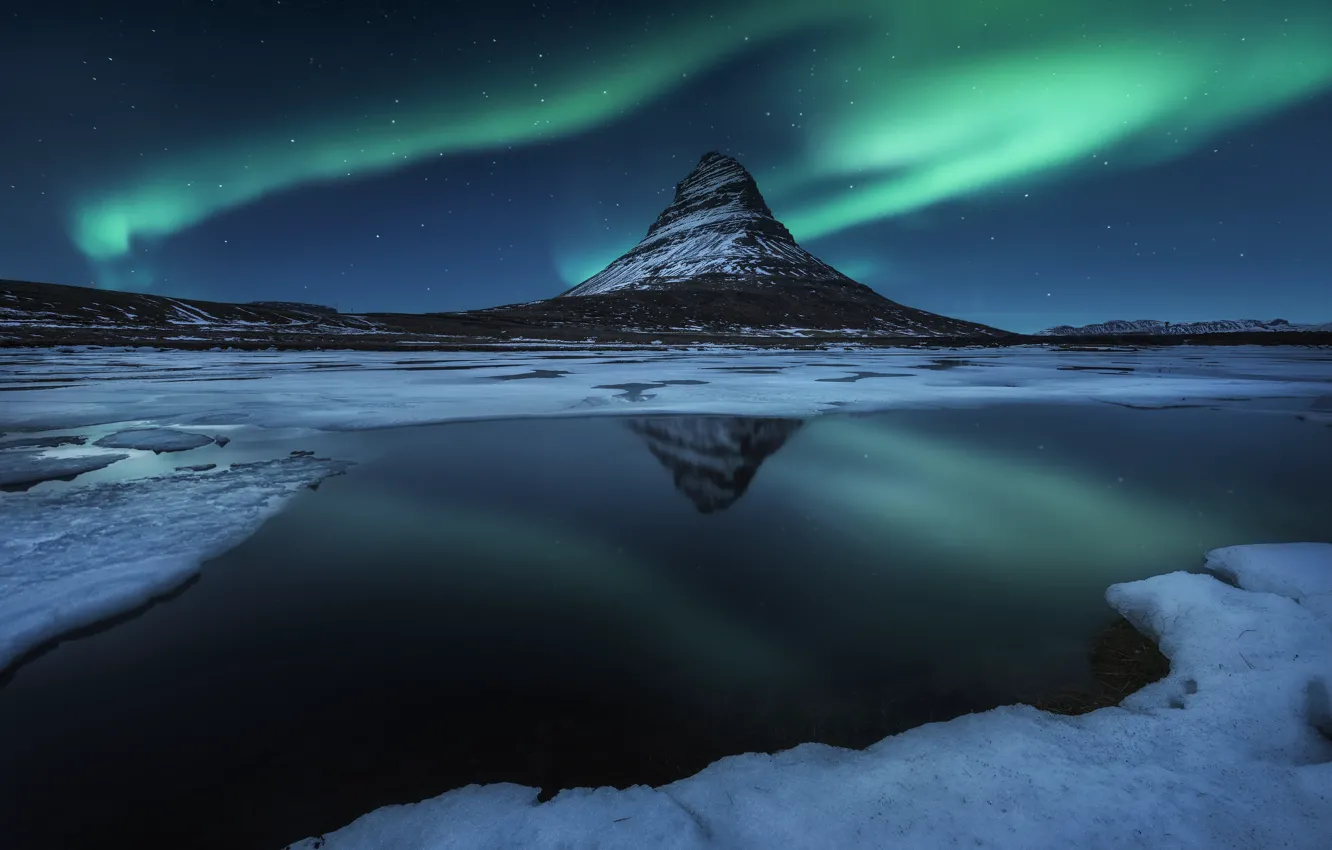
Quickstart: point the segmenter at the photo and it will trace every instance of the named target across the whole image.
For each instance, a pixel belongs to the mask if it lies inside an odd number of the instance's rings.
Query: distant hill
[[[1041,331],[1037,336],[1071,336],[1146,335],[1158,336],[1253,332],[1332,331],[1332,323],[1321,325],[1302,325],[1290,323],[1283,319],[1263,320],[1252,319],[1203,321],[1175,323],[1156,320],[1143,319],[1139,320],[1117,320],[1077,327],[1062,325]]]
[[[562,298],[465,312],[418,314],[389,313],[343,314],[330,307],[294,302],[225,303],[57,284],[0,280],[0,346],[149,346],[196,349],[219,347],[258,348],[458,349],[583,344],[721,343],[790,346],[893,338],[900,345],[944,338],[914,335],[903,337],[845,328],[763,328],[761,318],[772,313],[772,305],[784,303],[780,294],[737,302],[756,313],[751,323],[743,310],[737,315],[733,292],[696,294],[654,293],[668,309],[659,323],[642,314],[634,324],[627,323],[621,299],[613,297]],[[677,318],[690,302],[714,320],[680,323]],[[960,333],[957,342],[975,339]]]
[[[0,280],[0,339],[37,344],[132,344],[136,342],[241,341],[281,336],[328,336],[374,333],[382,328],[364,317],[339,315],[333,308],[289,302],[223,303],[55,284]]]
[[[247,303],[247,306],[254,306],[272,310],[311,313],[329,315],[335,315],[339,313],[338,309],[331,307],[301,302],[271,301],[255,301]]]

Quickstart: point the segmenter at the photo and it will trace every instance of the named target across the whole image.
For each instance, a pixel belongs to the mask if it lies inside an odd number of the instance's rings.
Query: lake
[[[7,848],[98,846],[270,848],[336,828],[381,805],[420,800],[469,783],[509,781],[543,788],[671,782],[731,753],[780,750],[809,740],[859,748],[906,728],[1086,684],[1090,644],[1115,617],[1102,598],[1108,584],[1199,566],[1203,551],[1228,544],[1332,539],[1332,428],[1285,413],[1191,407],[1158,410],[1089,402],[1081,405],[1014,405],[793,419],[667,416],[479,421],[302,438],[289,447],[362,458],[359,465],[299,497],[243,544],[208,563],[195,583],[136,616],[57,646],[13,671],[0,689],[0,819]],[[252,433],[225,449],[239,457],[269,443]]]

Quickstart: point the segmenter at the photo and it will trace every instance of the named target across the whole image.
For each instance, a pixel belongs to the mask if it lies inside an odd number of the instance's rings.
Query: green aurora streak
[[[507,78],[482,77],[447,81],[449,95],[409,99],[371,126],[354,117],[340,117],[297,131],[238,137],[215,149],[197,151],[147,167],[128,184],[74,205],[71,236],[92,261],[112,260],[129,253],[134,238],[168,236],[215,214],[301,184],[396,169],[430,156],[531,143],[579,133],[616,120],[643,103],[689,81],[689,75],[722,61],[741,49],[788,31],[815,15],[804,3],[784,0],[767,8],[752,4],[722,21],[684,20],[654,32],[646,44],[606,43],[569,66],[557,67],[535,87],[531,78],[513,70]]]
[[[1237,7],[1223,18],[1199,13],[1173,27],[1131,27],[1108,21],[1094,34],[1076,26],[1054,38],[963,56],[948,56],[947,44],[966,37],[953,32],[933,50],[911,56],[870,49],[865,41],[840,55],[845,94],[827,119],[803,175],[809,183],[835,178],[839,191],[819,201],[798,206],[786,223],[798,238],[813,239],[871,220],[914,211],[936,203],[1082,163],[1090,167],[1152,161],[1189,152],[1235,124],[1301,99],[1332,83],[1332,17],[1325,9],[1285,20],[1270,4],[1213,3],[1217,8]],[[1267,10],[1261,17],[1234,13],[1243,7]]]
[[[1018,181],[1039,178],[1072,167],[1128,166],[1187,153],[1228,128],[1313,95],[1332,83],[1332,9],[1315,0],[1208,0],[1173,9],[1155,0],[772,0],[739,4],[716,16],[684,16],[631,44],[609,39],[532,84],[532,78],[518,74],[450,80],[447,95],[413,98],[373,126],[344,115],[282,135],[243,134],[216,147],[158,161],[104,193],[77,200],[71,214],[72,238],[93,263],[109,263],[128,254],[135,239],[169,236],[222,211],[295,186],[395,169],[428,157],[552,140],[610,124],[727,60],[776,40],[813,39],[824,64],[793,77],[792,62],[759,76],[757,90],[787,103],[798,89],[806,112],[803,154],[783,166],[780,184],[764,187],[795,236],[807,240]]]

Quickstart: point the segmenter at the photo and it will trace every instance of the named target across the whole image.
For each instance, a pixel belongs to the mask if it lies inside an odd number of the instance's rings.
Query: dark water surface
[[[244,544],[207,565],[195,586],[130,621],[61,645],[18,670],[0,690],[0,847],[272,848],[338,827],[379,805],[413,801],[473,782],[512,781],[544,788],[669,782],[730,753],[785,748],[811,739],[858,748],[907,727],[1086,683],[1089,644],[1114,617],[1101,598],[1108,584],[1198,565],[1205,549],[1237,543],[1332,539],[1332,429],[1288,415],[1194,409],[1142,410],[1088,405],[905,412],[799,421],[686,417],[483,422],[366,433],[384,456],[303,495]]]

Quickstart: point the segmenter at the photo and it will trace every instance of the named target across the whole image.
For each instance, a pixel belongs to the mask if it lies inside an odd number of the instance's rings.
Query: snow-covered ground
[[[1309,409],[1310,416],[1332,416],[1332,352],[1316,349],[1253,347],[1217,348],[1197,347],[1089,352],[1052,351],[1042,347],[990,349],[854,349],[806,352],[721,349],[667,349],[662,350],[462,353],[342,352],[204,352],[90,349],[66,353],[20,349],[0,352],[0,418],[0,430],[66,428],[99,423],[130,422],[136,427],[229,424],[345,430],[512,416],[672,413],[799,416],[842,410],[1050,401],[1221,405],[1270,400]]]
[[[299,489],[345,469],[345,460],[287,456],[295,446],[272,444],[265,459],[210,445],[158,459],[145,449],[97,449],[96,440],[116,430],[168,428],[199,434],[337,431],[499,417],[671,413],[794,416],[912,406],[955,407],[1012,402],[1106,403],[1144,407],[1233,405],[1332,423],[1332,353],[1315,349],[1177,347],[1165,350],[1053,351],[1040,348],[933,350],[750,351],[662,350],[476,353],[51,351],[0,350],[0,448],[0,455],[23,452],[21,461],[130,454],[68,484],[44,484],[0,499],[0,669],[51,637],[135,606],[184,582],[208,557],[244,539]],[[916,729],[859,753],[808,745],[782,754],[736,756],[664,789],[575,790],[538,806],[535,790],[506,785],[462,789],[421,804],[380,810],[328,837],[328,847],[1034,847],[1332,847],[1332,743],[1325,739],[1332,674],[1332,546],[1218,550],[1208,564],[1241,587],[1182,572],[1111,588],[1107,600],[1158,641],[1173,662],[1172,675],[1116,708],[1070,719],[1015,706]],[[57,434],[91,439],[92,445],[5,449],[5,442]]]
[[[1206,575],[1179,572],[1110,587],[1106,600],[1158,643],[1171,660],[1170,676],[1128,697],[1122,705],[1078,717],[1051,715],[1026,706],[1012,706],[919,727],[858,752],[811,744],[773,755],[749,754],[723,759],[693,777],[658,788],[569,789],[540,804],[537,789],[507,784],[469,786],[423,802],[380,809],[335,832],[293,846],[329,850],[488,850],[492,848],[754,848],[1059,848],[1332,848],[1332,718],[1327,693],[1332,684],[1332,544],[1290,544],[1225,548],[1209,553],[1207,568],[1236,580],[1238,588]]]

